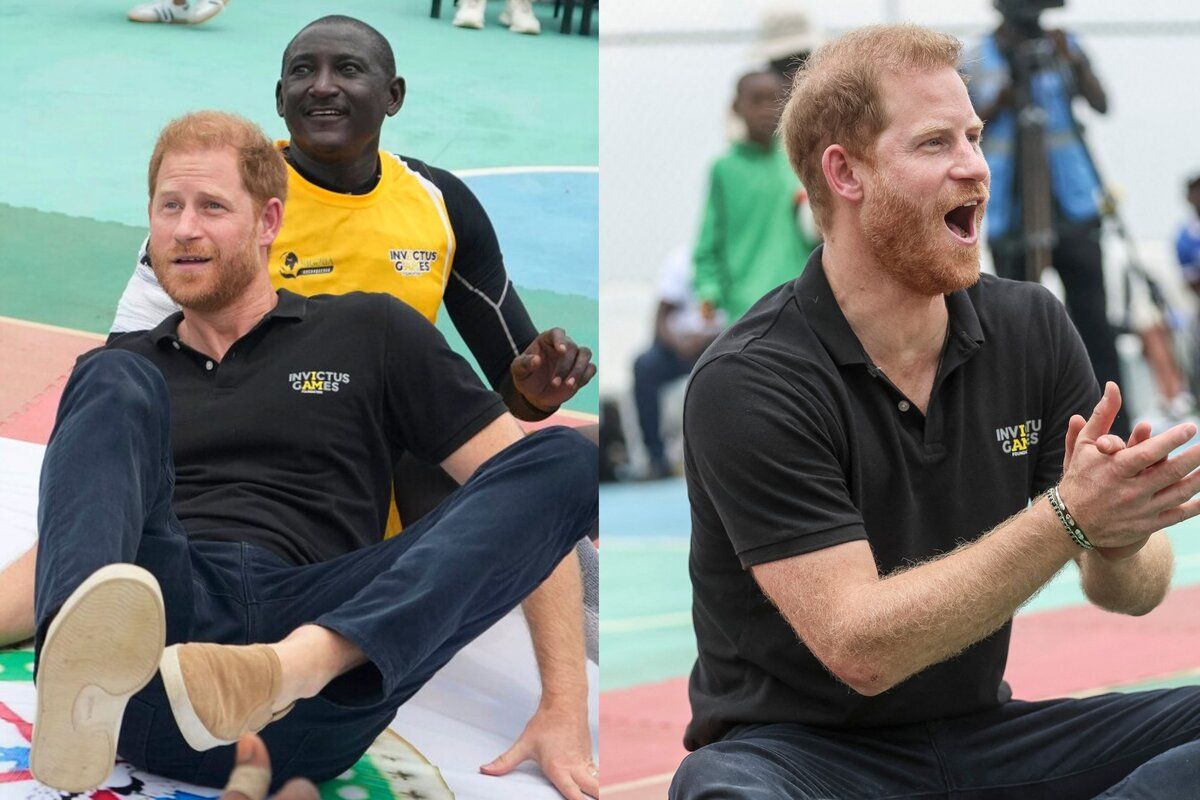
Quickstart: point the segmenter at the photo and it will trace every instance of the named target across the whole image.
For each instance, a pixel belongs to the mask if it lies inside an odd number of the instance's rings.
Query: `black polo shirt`
[[[942,718],[997,706],[1012,695],[1003,680],[1010,626],[876,697],[861,696],[832,676],[796,636],[753,579],[750,567],[859,539],[868,539],[881,575],[946,552],[975,539],[1027,505],[1029,499],[1060,478],[1065,434],[1072,413],[1089,414],[1100,394],[1082,342],[1060,303],[1042,286],[983,276],[973,288],[947,295],[950,333],[925,416],[874,367],[843,315],[826,280],[818,248],[800,277],[768,294],[708,350],[693,372],[685,404],[686,468],[693,527],[690,564],[699,655],[689,683],[693,715],[684,743],[693,749],[718,739],[737,723],[793,722],[830,727],[883,726]]]
[[[277,306],[231,348],[220,363],[180,341],[176,332],[183,313],[176,313],[153,330],[120,335],[107,346],[142,353],[161,369],[171,392],[172,444],[176,473],[173,508],[191,538],[250,543],[270,549],[297,565],[321,561],[379,541],[386,522],[391,491],[391,453],[408,451],[427,461],[439,463],[506,410],[498,394],[484,388],[469,365],[449,347],[437,329],[412,308],[388,295],[359,293],[302,297],[281,289]]]

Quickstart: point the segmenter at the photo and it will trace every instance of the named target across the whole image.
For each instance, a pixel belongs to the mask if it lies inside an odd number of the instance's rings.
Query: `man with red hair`
[[[1200,445],[1171,456],[1195,436],[1196,425],[1180,425],[1155,436],[1140,425],[1127,442],[1108,433],[1121,401],[1112,382],[1101,396],[1081,341],[1060,304],[1043,287],[979,275],[980,225],[988,199],[989,173],[980,149],[982,128],[957,69],[961,46],[955,38],[911,25],[858,29],[817,50],[798,74],[783,119],[783,137],[825,238],[799,278],[769,294],[707,351],[693,373],[685,406],[686,466],[693,522],[691,569],[699,656],[689,684],[693,716],[684,741],[693,751],[676,773],[671,798],[1059,798],[1192,797],[1200,763],[1200,691],[1195,688],[1028,703],[1014,700],[1003,679],[1012,614],[1072,559],[1090,602],[1114,612],[1140,616],[1157,606],[1170,586],[1172,546],[1160,529],[1200,513]]]
[[[86,792],[108,776],[116,751],[138,767],[190,782],[219,785],[229,773],[239,735],[259,730],[277,761],[274,780],[334,778],[353,764],[411,696],[456,652],[539,587],[597,516],[595,448],[576,432],[553,427],[526,437],[502,402],[415,309],[385,294],[304,297],[273,288],[264,261],[281,224],[287,177],[282,155],[253,124],[231,115],[201,111],[168,124],[150,161],[150,250],[156,276],[182,309],[151,330],[126,334],[82,357],[65,389],[41,476],[36,593],[37,715],[29,765],[36,778],[63,791]],[[440,465],[463,487],[399,537],[378,541],[390,502],[390,454],[406,451]]]

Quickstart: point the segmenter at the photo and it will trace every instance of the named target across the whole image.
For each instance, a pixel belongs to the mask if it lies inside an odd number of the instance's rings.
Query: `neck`
[[[278,296],[271,285],[265,268],[259,278],[228,306],[215,311],[202,312],[195,309],[183,308],[184,318],[180,323],[177,332],[180,339],[192,349],[210,356],[219,362],[223,360],[230,347],[258,324],[278,303]]]
[[[762,150],[767,150],[771,149],[773,142],[773,137],[769,135],[766,137],[761,139],[750,136],[745,140],[747,143]]]
[[[899,283],[880,268],[859,237],[838,235],[831,231],[827,237],[822,255],[822,263],[835,299],[853,331],[874,363],[886,371],[905,372],[937,364],[944,344],[948,321],[948,311],[943,295],[919,295]]]
[[[348,159],[330,162],[317,160],[293,144],[288,147],[287,160],[305,179],[327,190],[347,194],[363,194],[370,191],[377,185],[381,167],[378,152],[378,139],[360,153]]]

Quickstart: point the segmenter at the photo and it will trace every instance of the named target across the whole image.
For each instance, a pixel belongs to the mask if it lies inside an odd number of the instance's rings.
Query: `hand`
[[[567,800],[582,800],[585,794],[594,798],[599,798],[599,772],[591,757],[591,741],[586,716],[582,718],[573,711],[561,711],[544,707],[539,707],[516,742],[503,754],[492,762],[479,768],[484,774],[498,776],[507,774],[524,761],[534,759],[547,777]]]
[[[1127,447],[1133,447],[1149,439],[1152,431],[1149,422],[1139,422],[1134,428],[1128,442],[1122,442],[1118,436],[1109,433],[1097,440],[1097,449],[1106,454],[1113,454]],[[1093,552],[1105,560],[1115,562],[1127,559],[1139,552],[1148,539],[1133,544],[1117,547],[1096,547]],[[1064,474],[1067,468],[1079,434],[1086,422],[1082,416],[1074,415],[1069,421],[1064,458]]]
[[[591,363],[592,352],[589,348],[577,346],[561,328],[553,328],[538,335],[519,357],[514,359],[510,368],[514,386],[529,404],[545,412],[552,412],[569,399],[596,374],[596,366]]]
[[[710,301],[702,301],[699,307],[699,310],[702,317],[706,322],[711,322],[715,317],[716,310],[714,304]]]
[[[1062,59],[1071,59],[1071,54],[1066,33],[1063,29],[1053,29],[1046,31],[1047,38],[1053,43],[1056,52]]]
[[[256,734],[245,734],[237,741],[236,764],[230,776],[229,782],[219,800],[264,800],[271,776],[269,755],[264,743]],[[273,796],[271,800],[319,800],[320,796],[314,784],[302,778],[290,780]]]
[[[1093,544],[1115,557],[1134,553],[1153,532],[1200,514],[1200,502],[1191,498],[1200,490],[1200,473],[1192,473],[1200,464],[1200,446],[1194,446],[1172,459],[1170,452],[1192,440],[1197,427],[1189,423],[1176,426],[1157,436],[1151,436],[1148,426],[1139,425],[1128,444],[1108,432],[1121,404],[1119,389],[1111,382],[1106,385],[1104,395],[1087,422],[1075,417],[1069,422],[1064,459],[1064,475],[1058,491]]]

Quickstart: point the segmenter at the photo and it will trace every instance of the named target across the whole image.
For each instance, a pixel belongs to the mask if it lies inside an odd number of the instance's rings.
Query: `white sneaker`
[[[506,7],[500,18],[501,23],[507,25],[511,32],[535,35],[540,34],[540,22],[533,13],[532,6],[532,0],[507,0]]]
[[[226,6],[229,0],[188,0],[182,5],[177,5],[171,0],[154,0],[136,5],[127,12],[128,19],[135,22],[156,23],[199,24],[205,22],[219,14]]]
[[[463,28],[480,29],[484,28],[484,20],[486,5],[486,0],[459,0],[459,5],[452,22],[454,26]]]

